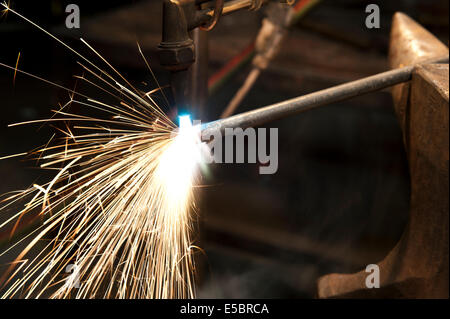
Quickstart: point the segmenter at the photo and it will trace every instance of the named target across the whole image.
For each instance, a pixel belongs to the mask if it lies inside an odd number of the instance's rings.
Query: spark
[[[2,13],[0,17],[2,17],[6,16],[8,12],[10,9],[10,1],[8,1],[8,4],[6,1],[0,4],[5,8],[0,12]]]
[[[19,63],[21,53],[19,51],[18,56],[16,62],[14,73],[13,81],[13,85],[15,85],[16,78],[18,65]]]
[[[103,93],[107,93],[116,99],[117,104],[111,104],[75,91],[5,64],[0,65],[40,80],[70,93],[70,103],[103,111],[106,117],[96,118],[72,113],[61,106],[50,119],[36,120],[12,124],[10,126],[46,122],[63,122],[66,128],[55,128],[63,135],[58,138],[54,134],[46,145],[30,152],[7,156],[0,159],[23,155],[35,156],[42,168],[55,170],[57,174],[49,181],[9,195],[1,203],[0,210],[13,207],[19,203],[24,203],[22,208],[0,225],[0,229],[13,225],[15,231],[23,217],[41,217],[42,224],[0,254],[4,255],[19,244],[27,243],[0,280],[3,284],[2,298],[22,297],[33,298],[195,298],[193,253],[196,248],[191,237],[194,220],[195,185],[199,183],[197,169],[200,162],[200,136],[198,127],[192,125],[189,117],[181,116],[179,128],[167,117],[151,97],[135,88],[86,41],[81,40],[119,78],[113,76],[31,21],[2,3],[5,9],[15,14],[47,34],[86,62],[87,66],[79,64],[87,73],[77,78]],[[65,270],[75,264],[78,278]],[[72,285],[74,281],[80,282],[79,288]],[[40,251],[35,257],[32,250]]]
[[[27,155],[27,153],[25,152],[22,153],[14,154],[2,157],[0,157],[0,160],[9,159],[9,158],[18,157],[25,155]]]

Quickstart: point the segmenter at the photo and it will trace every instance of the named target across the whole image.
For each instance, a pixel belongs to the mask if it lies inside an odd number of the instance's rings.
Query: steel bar
[[[204,26],[200,26],[200,28],[204,31],[209,31],[213,29],[219,20],[223,10],[224,6],[224,0],[215,0],[215,7],[214,9],[212,18],[208,25]]]
[[[233,0],[225,3],[224,7],[223,5],[222,15],[226,15],[243,9],[248,9],[252,7],[256,1],[252,0]],[[209,10],[206,15],[212,16],[210,17],[214,16],[214,10]],[[266,0],[262,1],[266,3]]]
[[[221,14],[222,16],[226,15],[242,10],[246,9],[251,10],[259,10],[262,5],[266,4],[269,0],[229,0],[224,3]],[[215,14],[215,10],[210,8],[201,10],[196,16],[197,22],[204,22],[211,19]],[[278,0],[278,2],[287,4],[288,5],[292,5],[295,0]],[[208,2],[206,1],[199,1],[195,3]]]
[[[226,128],[244,128],[257,126],[279,119],[300,113],[321,106],[351,98],[357,96],[376,91],[401,83],[411,80],[411,76],[415,66],[413,65],[401,68],[384,72],[368,77],[302,96],[257,109],[239,114],[226,118],[204,124],[202,128],[202,137],[209,137],[219,133],[223,134]],[[447,56],[427,62],[428,63],[448,63],[449,56]]]
[[[221,118],[226,118],[233,114],[239,105],[246,96],[247,94],[251,89],[258,78],[261,72],[261,69],[254,67],[250,72],[247,77],[244,83],[237,92],[228,105],[224,111],[221,116]]]

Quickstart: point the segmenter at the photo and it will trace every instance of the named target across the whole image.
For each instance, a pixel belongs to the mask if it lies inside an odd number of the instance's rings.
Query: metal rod
[[[224,111],[221,116],[221,118],[226,118],[233,114],[239,105],[253,86],[259,76],[261,72],[261,69],[254,67],[249,74],[246,79],[244,83],[232,99]]]
[[[262,3],[259,3],[258,1],[252,0],[233,0],[225,2],[224,7],[223,5],[222,15],[226,15],[243,9],[252,9],[256,2],[260,5],[263,3],[267,2],[267,0],[258,0]],[[214,16],[214,10],[207,10],[206,15],[210,16]],[[258,7],[255,8],[258,9]]]
[[[205,24],[210,22],[214,17],[225,16],[244,9],[251,10],[258,10],[265,4],[270,0],[229,0],[224,2],[221,11],[221,15],[215,15],[215,10],[217,13],[216,7],[212,8],[208,8],[202,9],[196,12],[192,20],[188,20],[188,26],[190,31]],[[292,5],[295,0],[278,0],[278,2],[287,4],[288,5]],[[196,0],[194,4],[200,4],[210,2],[210,0]]]
[[[347,99],[364,94],[376,91],[401,83],[406,82],[410,80],[415,66],[412,65],[397,69],[388,71],[323,90],[257,109],[215,121],[203,124],[202,131],[202,136],[208,138],[218,133],[224,134],[225,128],[241,128],[254,127],[269,122],[306,111],[310,110],[317,107]],[[447,56],[427,62],[421,63],[448,63],[449,56]]]
[[[193,116],[201,118],[205,116],[205,109],[208,96],[208,70],[209,50],[208,41],[209,33],[196,28],[192,33],[195,47],[195,61],[191,69],[191,88],[190,105],[195,107]]]
[[[215,0],[215,7],[214,9],[212,18],[208,25],[199,27],[204,31],[208,31],[212,30],[219,20],[221,15],[224,7],[224,0]]]

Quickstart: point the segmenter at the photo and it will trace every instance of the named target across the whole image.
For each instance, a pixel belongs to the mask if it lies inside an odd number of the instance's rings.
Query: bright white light
[[[199,127],[193,126],[189,115],[179,117],[179,124],[180,122],[179,132],[160,158],[160,162],[156,174],[160,181],[164,190],[166,198],[168,202],[169,209],[172,213],[184,211],[189,203],[195,176],[200,159],[200,142]]]
[[[192,123],[190,117],[190,115],[182,115],[184,116],[179,116],[179,120],[180,134],[181,132],[182,131],[186,131],[192,129]]]

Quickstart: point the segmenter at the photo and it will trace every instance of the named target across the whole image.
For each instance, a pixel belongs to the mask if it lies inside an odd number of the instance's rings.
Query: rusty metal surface
[[[408,16],[398,11],[393,18],[390,40],[389,55],[389,64],[392,69],[414,64],[420,63],[427,60],[448,54],[448,48],[432,34]],[[405,110],[409,93],[409,83],[396,85],[392,90],[396,113],[399,118],[400,124],[403,130],[405,123]]]
[[[319,298],[342,297],[371,297],[426,298],[448,298],[449,294],[448,261],[448,240],[449,208],[448,203],[449,181],[449,95],[448,91],[449,79],[449,64],[425,64],[415,68],[411,82],[406,86],[396,88],[393,93],[396,110],[402,129],[410,168],[411,188],[410,211],[409,222],[399,242],[380,263],[376,261],[380,269],[380,289],[367,289],[364,283],[368,274],[363,270],[355,274],[331,274],[318,279],[318,294]],[[394,28],[391,41],[391,66],[398,66],[416,62],[444,52],[446,47],[441,43],[436,45],[437,40],[409,18],[401,14],[396,14],[394,18]],[[417,40],[413,37],[417,33]]]

